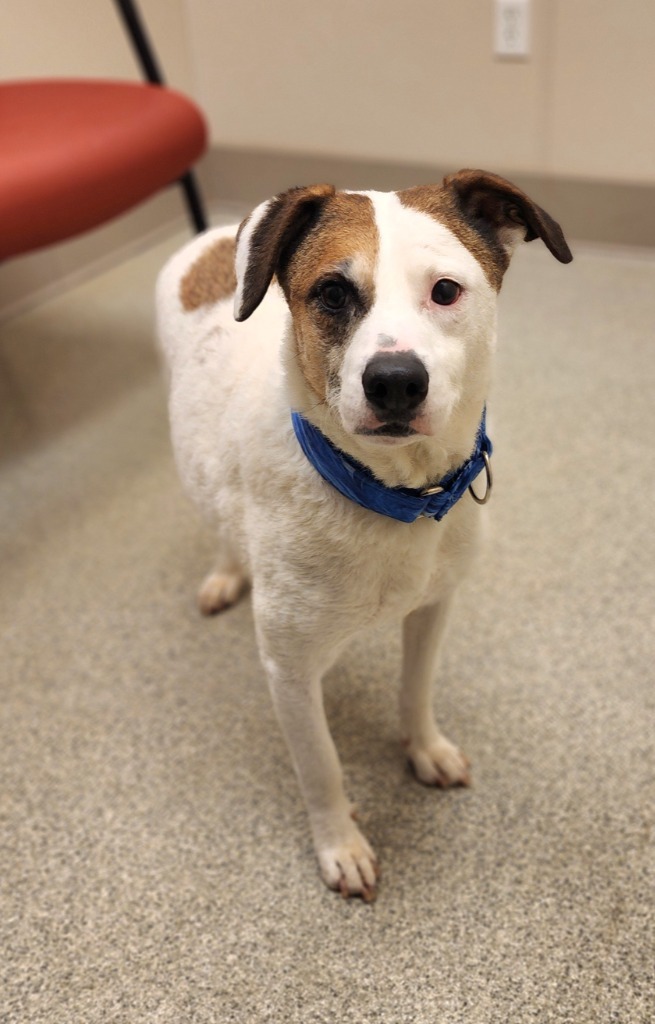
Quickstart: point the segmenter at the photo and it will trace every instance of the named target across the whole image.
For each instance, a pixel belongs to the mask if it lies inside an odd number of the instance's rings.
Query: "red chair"
[[[124,212],[172,183],[180,182],[195,230],[204,230],[207,224],[198,190],[190,168],[207,148],[207,125],[195,103],[165,86],[133,0],[115,0],[139,57],[147,83],[85,79],[26,80],[0,83],[0,260],[64,240],[95,227]]]

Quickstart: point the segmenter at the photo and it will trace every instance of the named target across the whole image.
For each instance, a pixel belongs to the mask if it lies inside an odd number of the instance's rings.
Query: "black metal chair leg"
[[[198,188],[193,174],[190,170],[178,181],[184,191],[188,214],[197,233],[205,231],[208,227],[208,223]]]
[[[151,44],[137,5],[133,0],[114,0],[123,20],[145,77],[149,82],[163,86],[165,81],[153,48]],[[193,174],[190,170],[179,180],[185,195],[186,203],[190,218],[197,234],[207,229],[208,224],[200,194]]]
[[[145,28],[138,8],[134,0],[114,0],[123,20],[126,29],[129,35],[138,60],[145,78],[152,83],[161,85],[165,84],[156,56]]]

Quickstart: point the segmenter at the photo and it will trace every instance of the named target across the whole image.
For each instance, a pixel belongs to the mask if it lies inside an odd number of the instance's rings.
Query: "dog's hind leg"
[[[432,690],[441,642],[445,629],[450,600],[420,608],[406,617],[403,624],[403,673],[400,703],[401,723],[408,756],[419,781],[444,788],[449,786],[470,784],[470,767],[468,759],[441,732],[434,718],[432,707]]]

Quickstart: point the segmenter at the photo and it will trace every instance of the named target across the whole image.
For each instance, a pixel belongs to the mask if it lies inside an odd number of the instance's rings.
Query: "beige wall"
[[[492,57],[493,0],[332,0],[328,3],[305,0],[232,0],[186,0],[191,50],[200,98],[212,121],[215,140],[218,144],[449,166],[474,164],[502,170],[655,184],[655,4],[639,0],[610,4],[600,0],[533,0],[533,54],[528,62],[501,62]]]
[[[199,98],[209,116],[215,141],[218,145],[447,166],[478,164],[509,171],[655,184],[655,4],[641,0],[533,0],[533,54],[528,62],[501,62],[492,56],[493,0],[276,0],[139,0],[170,83]],[[0,60],[2,77],[52,74],[139,75],[111,0],[23,0],[3,5]]]
[[[551,87],[548,92],[550,137],[548,170],[555,174],[655,184],[655,4],[650,0],[618,0],[614,3],[601,0],[556,0],[553,28]]]
[[[170,83],[199,98],[209,116],[215,141],[218,145],[447,166],[478,164],[508,171],[655,184],[655,4],[641,0],[533,0],[533,51],[529,61],[501,62],[492,55],[493,0],[277,0],[140,0],[140,5]],[[0,64],[2,77],[54,74],[87,74],[134,77],[138,72],[111,0],[23,0],[3,5]]]
[[[48,76],[84,75],[139,79],[141,75],[112,0],[7,0],[1,4],[0,45],[0,74],[3,79]],[[95,231],[65,243],[0,264],[0,317],[9,316],[114,263],[143,246],[146,240],[183,216],[183,208],[176,190],[168,190],[132,212]],[[139,0],[151,37],[170,84],[193,95],[192,72],[188,46],[184,0]]]
[[[549,196],[542,183],[550,177],[573,180],[573,186],[552,207],[580,225],[579,236],[654,245],[655,241],[655,4],[642,0],[533,0],[533,52],[528,62],[500,62],[492,56],[493,0],[159,0],[139,1],[169,83],[200,100],[211,122],[216,159],[205,164],[207,191],[234,199],[261,195],[303,177],[303,161],[281,163],[277,173],[274,154],[305,154],[313,177],[328,175],[343,157],[344,181],[351,185],[351,161],[361,161],[369,186],[384,163],[450,169],[467,164],[540,179],[543,204]],[[111,0],[9,0],[1,7],[0,72],[3,78],[43,75],[101,75],[134,78],[140,74]],[[0,266],[0,312],[9,312],[129,252],[154,230],[182,216],[178,195],[170,191],[100,231]],[[584,186],[582,199],[576,182],[623,182],[618,192]],[[268,163],[252,154],[269,150]]]
[[[43,76],[89,75],[133,79],[141,77],[123,28],[113,0],[7,0],[2,5],[0,40],[0,72],[3,79]],[[187,23],[184,0],[138,0],[153,44],[160,58],[170,84],[184,91],[192,92],[192,78],[187,40]]]

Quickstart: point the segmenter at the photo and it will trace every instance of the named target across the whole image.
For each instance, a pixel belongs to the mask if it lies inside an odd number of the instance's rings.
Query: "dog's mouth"
[[[371,437],[407,438],[418,434],[418,431],[407,423],[395,422],[390,422],[375,428],[370,428],[362,427],[356,432],[360,435]]]

